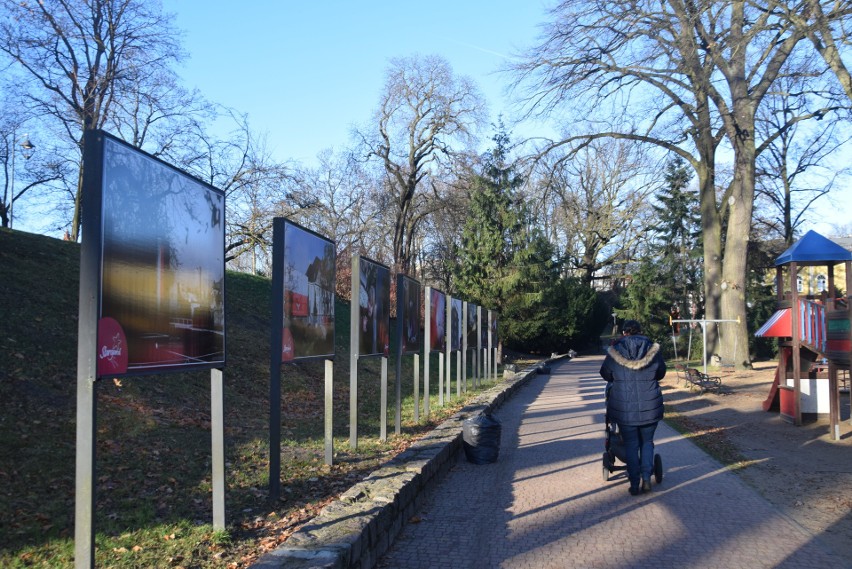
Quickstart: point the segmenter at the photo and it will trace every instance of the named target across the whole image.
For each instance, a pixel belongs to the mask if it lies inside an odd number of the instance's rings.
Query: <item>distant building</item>
[[[827,293],[828,279],[827,266],[799,266],[797,273],[797,293],[802,296],[817,298]],[[845,290],[846,276],[844,263],[839,263],[833,267],[835,284],[845,296],[850,292]],[[852,237],[827,237],[832,241],[847,250],[852,251]],[[774,287],[774,270],[767,270],[767,282],[772,282]]]

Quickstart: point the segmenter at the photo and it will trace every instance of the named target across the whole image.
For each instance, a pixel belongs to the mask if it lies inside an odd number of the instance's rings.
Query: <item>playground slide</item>
[[[789,348],[782,348],[779,354],[779,360],[773,382],[770,387],[769,393],[762,405],[764,411],[778,411],[780,403],[779,388],[781,382],[781,373],[786,374],[787,359],[789,355]]]
[[[776,371],[773,383],[771,385],[769,393],[762,405],[764,411],[778,411],[779,397],[778,390],[780,378],[779,379],[780,372],[780,368],[776,368]]]

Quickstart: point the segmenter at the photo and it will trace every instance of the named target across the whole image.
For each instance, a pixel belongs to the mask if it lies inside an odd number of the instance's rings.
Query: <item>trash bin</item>
[[[484,413],[463,421],[463,448],[468,461],[475,464],[485,464],[495,462],[498,458],[501,433],[501,423],[490,414]]]

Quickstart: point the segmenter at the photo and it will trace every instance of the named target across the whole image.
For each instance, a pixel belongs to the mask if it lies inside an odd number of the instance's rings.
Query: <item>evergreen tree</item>
[[[459,260],[453,273],[458,290],[470,300],[486,307],[496,309],[500,315],[502,329],[501,336],[508,347],[545,353],[579,345],[579,339],[589,332],[584,329],[594,306],[595,292],[573,280],[560,280],[560,270],[553,247],[536,224],[518,190],[524,181],[508,158],[510,138],[501,125],[493,139],[495,147],[483,156],[483,169],[472,185],[469,215],[463,228],[462,241],[455,257]]]
[[[457,286],[470,300],[482,305],[495,308],[502,313],[509,293],[516,285],[519,275],[513,268],[524,222],[525,209],[522,202],[517,196],[517,191],[524,181],[517,173],[513,164],[508,163],[509,137],[501,125],[498,132],[493,138],[495,145],[494,149],[485,154],[482,174],[475,176],[471,190],[469,213],[463,230],[462,241],[455,257],[459,260],[453,272]]]
[[[641,321],[648,335],[658,340],[662,340],[670,335],[669,315],[674,311],[683,318],[687,318],[691,310],[690,302],[700,305],[702,288],[700,220],[698,199],[696,194],[687,190],[690,174],[683,160],[677,157],[666,165],[666,187],[657,197],[657,203],[653,207],[658,220],[650,229],[653,233],[647,253],[634,273],[622,301],[623,309],[616,312],[623,317]]]
[[[691,295],[695,302],[699,301],[702,288],[701,261],[700,254],[702,250],[700,209],[697,194],[686,189],[691,178],[691,171],[681,157],[675,157],[666,166],[665,188],[657,198],[658,203],[652,206],[659,220],[653,227],[656,234],[654,245],[655,252],[659,255],[661,263],[660,271],[671,287],[671,297],[670,304],[676,306],[681,314],[688,314],[687,300]]]
[[[668,318],[672,306],[671,289],[672,283],[671,274],[665,274],[665,266],[658,260],[649,255],[642,260],[638,268],[634,273],[622,299],[624,309],[616,312],[620,317],[634,319],[642,323],[643,333],[667,347],[669,344],[662,344],[662,340],[671,335]]]

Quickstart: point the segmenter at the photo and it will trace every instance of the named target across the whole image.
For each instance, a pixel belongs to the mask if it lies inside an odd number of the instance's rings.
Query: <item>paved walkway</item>
[[[613,473],[607,483],[602,480],[603,426],[603,383],[598,374],[602,357],[584,357],[554,365],[552,375],[537,375],[495,413],[503,425],[500,458],[495,464],[473,465],[462,457],[425,501],[413,524],[409,522],[378,567],[403,569],[580,568],[719,568],[788,568],[843,569],[852,567],[852,560],[840,558],[702,451],[661,422],[655,440],[664,468],[664,481],[649,494],[630,497],[624,471]]]

